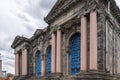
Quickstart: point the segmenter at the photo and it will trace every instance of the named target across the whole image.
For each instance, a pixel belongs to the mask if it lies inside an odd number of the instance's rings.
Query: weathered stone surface
[[[57,0],[57,2],[51,11],[45,19],[45,20],[49,25],[48,27],[42,30],[43,29],[37,29],[33,36],[32,37],[28,39],[24,37],[17,36],[14,41],[11,47],[15,49],[15,55],[16,53],[20,54],[22,49],[26,48],[28,51],[28,56],[27,54],[28,62],[28,74],[23,76],[23,75],[16,76],[15,75],[14,80],[120,80],[120,63],[119,65],[120,59],[120,22],[119,24],[120,18],[120,11],[116,5],[114,0],[109,0],[112,7],[108,8],[108,1],[106,0]],[[70,54],[71,48],[70,50],[71,37],[75,35],[73,34],[80,33],[81,33],[81,24],[80,20],[82,15],[86,16],[87,22],[87,43],[89,47],[90,45],[90,12],[92,11],[96,11],[97,13],[97,68],[99,68],[95,71],[90,70],[90,61],[89,63],[90,55],[90,47],[87,48],[87,71],[81,71],[79,74],[75,75],[70,75]],[[48,68],[47,61],[48,63],[47,54],[47,48],[51,45],[51,41],[52,27],[56,25],[59,26],[62,32],[62,43],[61,41],[62,47],[62,51],[61,49],[62,57],[62,66],[61,64],[62,69],[62,73],[53,73],[49,75],[47,75],[47,66]],[[39,78],[37,76],[37,59],[36,54],[38,50],[41,52],[41,59],[44,60],[45,64],[45,75]],[[56,30],[54,33],[56,34]],[[107,11],[109,10],[110,12]]]

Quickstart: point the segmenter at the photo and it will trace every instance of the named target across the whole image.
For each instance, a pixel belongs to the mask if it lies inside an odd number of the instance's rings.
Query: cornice
[[[110,14],[112,14],[112,15],[118,22],[120,26],[120,10],[115,1],[116,0],[107,0],[102,2],[99,0],[100,1],[96,0],[97,6],[99,6],[99,8],[103,8],[101,9],[107,13],[107,14],[109,13],[105,10],[106,9],[104,8],[108,6],[108,2],[110,2]],[[105,5],[104,7],[103,4]]]
[[[61,3],[60,4],[60,2],[57,1],[57,2],[53,8],[50,12],[47,17],[44,18],[44,19],[48,24],[54,21],[57,17],[61,15],[61,14],[66,12],[78,2],[80,2],[80,0],[66,0],[66,2],[66,4],[65,2],[65,0],[59,0],[64,2],[61,2],[64,3],[65,3],[63,6],[62,6],[59,8],[58,8]],[[55,7],[56,7],[56,8],[55,9]]]
[[[25,42],[28,42],[29,44],[29,39],[25,38],[26,37],[16,36],[11,46],[14,50],[18,45],[19,45]]]

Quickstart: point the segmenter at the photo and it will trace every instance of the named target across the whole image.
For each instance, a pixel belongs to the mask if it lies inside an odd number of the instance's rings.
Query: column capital
[[[80,25],[85,26],[87,27],[87,17],[84,15],[82,15],[81,18],[81,23],[84,23]]]
[[[28,50],[27,49],[27,48],[23,48],[22,51]]]
[[[68,46],[66,46],[66,53],[69,54],[70,52],[70,47]]]
[[[55,25],[57,26],[53,26],[51,29],[51,33],[57,34],[55,33],[59,30],[63,31],[63,27],[59,26],[61,25]]]
[[[65,28],[61,26],[57,29],[61,31],[62,34],[65,30]]]
[[[59,25],[58,30],[62,30],[62,27],[60,26]]]
[[[56,33],[59,27],[59,25],[55,25],[51,27],[51,33]]]
[[[82,16],[85,16],[89,13],[87,12],[83,13],[82,13],[77,16],[78,19],[81,19]]]
[[[46,56],[47,55],[43,54],[41,56],[41,60],[44,61]]]
[[[14,55],[17,55],[19,53],[15,52]]]
[[[98,13],[102,14],[106,13],[101,9],[97,10]]]
[[[19,50],[14,52],[15,55],[18,54],[22,53],[22,49]]]
[[[90,12],[90,15],[94,13],[97,14],[97,10],[93,9],[95,10],[91,10]]]
[[[99,11],[95,8],[91,9],[90,12],[92,12],[97,11],[95,12]]]
[[[86,17],[86,13],[85,15],[81,15],[81,18],[80,19],[84,17]]]

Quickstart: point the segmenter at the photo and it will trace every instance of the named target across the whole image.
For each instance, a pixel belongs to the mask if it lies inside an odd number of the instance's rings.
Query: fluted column
[[[61,50],[62,40],[61,42],[62,38],[61,40],[62,36],[62,33],[60,29],[58,29],[57,32],[57,52],[56,59],[57,63],[56,61],[57,66],[56,64],[57,69],[56,69],[58,73],[61,73],[62,72],[61,67],[62,67],[61,60],[61,52],[62,48]]]
[[[51,68],[52,73],[55,73],[56,71],[56,63],[55,65],[56,61],[56,56],[55,58],[56,54],[56,36],[53,32],[52,35],[52,59],[51,57],[52,61],[52,67],[51,65],[52,70]]]
[[[22,52],[22,75],[27,75],[27,66],[28,68],[27,63],[27,49],[23,49]]]
[[[85,16],[82,16],[81,19],[81,69],[82,71],[86,71],[87,69],[87,20]]]
[[[97,70],[97,12],[96,11],[92,11],[90,14],[90,70]]]
[[[19,66],[19,54],[17,53],[15,53],[15,76],[18,76],[19,74],[19,69],[17,68],[19,68],[18,64]]]

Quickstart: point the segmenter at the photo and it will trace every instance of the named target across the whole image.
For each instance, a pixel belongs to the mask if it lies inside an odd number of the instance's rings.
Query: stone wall
[[[83,0],[82,0],[80,1],[84,1],[85,2],[74,3],[74,6],[62,14],[58,17],[46,28],[42,30],[40,30],[38,29],[33,36],[29,39],[28,38],[29,43],[28,54],[28,74],[25,76],[19,76],[18,75],[15,80],[17,80],[17,77],[18,77],[18,80],[23,79],[28,78],[28,80],[34,79],[39,80],[84,80],[118,80],[120,71],[120,64],[119,66],[120,58],[120,43],[119,26],[116,20],[110,13],[110,15],[106,15],[105,10],[106,12],[107,8],[104,10],[98,6],[96,4],[95,0],[91,0],[90,4],[87,0],[86,2]],[[81,16],[83,16],[84,15],[87,19],[87,48],[88,50],[86,56],[87,54],[87,70],[84,72],[81,71],[79,74],[75,75],[70,75],[70,46],[71,38],[74,34],[79,33],[81,33]],[[61,49],[62,57],[62,74],[55,73],[50,75],[47,75],[47,52],[47,48],[51,45],[51,41],[52,27],[56,25],[57,24],[62,32],[62,51]],[[95,61],[92,65],[96,64],[98,65],[90,69],[90,55],[92,52],[90,54],[90,37],[92,42],[92,39],[95,40],[96,42],[96,39],[93,39],[93,38],[97,38],[97,47],[97,51],[95,50],[96,52],[93,51],[94,55],[98,54],[95,56],[97,63]],[[96,15],[91,17],[90,16],[90,15],[92,11],[98,12],[97,13],[97,26],[96,25],[92,25],[94,26],[93,29],[97,27],[97,36],[93,36],[94,33],[91,31],[93,37],[91,37],[90,34],[90,24],[91,20],[94,24],[94,19],[90,19],[93,17],[96,17]],[[36,54],[38,50],[41,52],[41,62],[43,66],[42,65],[42,76],[41,78],[37,78],[37,69],[36,71],[37,59]],[[22,49],[25,48],[24,41],[21,41],[21,43],[17,44],[17,46],[16,50]],[[101,2],[102,4],[105,3],[103,6],[106,6],[106,3],[106,2]],[[92,69],[96,69],[94,70],[92,72]],[[75,0],[75,1],[79,1],[80,0]],[[60,5],[57,7],[60,8]],[[94,58],[91,62],[94,61]],[[44,69],[46,70],[43,71],[43,68]],[[59,8],[58,10],[55,11],[59,11]],[[92,55],[93,56],[92,54],[91,59],[92,59]],[[88,8],[89,6],[89,10]],[[44,61],[44,65],[43,63]]]
[[[74,23],[70,25],[65,25],[64,28],[65,28],[63,34],[63,42],[62,49],[63,47],[62,54],[64,60],[62,61],[63,65],[63,71],[64,75],[69,75],[70,73],[70,46],[71,38],[74,34],[82,32],[80,30],[80,23]],[[68,22],[67,24],[69,24]]]
[[[120,63],[119,65],[120,59],[120,36],[119,35],[115,35],[117,36],[117,42],[116,43],[117,47],[116,45],[117,49],[117,55],[116,53],[117,64],[117,69],[116,67],[117,71],[117,74],[120,74]]]
[[[120,73],[120,69],[119,64],[120,60],[119,57],[120,59],[119,51],[120,45],[119,47],[120,43],[120,40],[119,42],[120,38],[119,33],[115,26],[113,26],[108,20],[106,23],[106,68],[107,72],[114,74],[116,74]]]
[[[97,42],[98,46],[98,49],[97,47],[98,51],[98,70],[101,71],[105,71],[105,60],[106,62],[105,57],[105,52],[106,54],[105,50],[106,48],[105,43],[105,39],[106,35],[105,34],[106,30],[105,32],[106,28],[105,21],[105,17],[103,13],[98,13],[97,21],[98,23],[97,24],[97,28],[98,34],[97,32],[98,44]]]
[[[111,27],[110,23],[105,23],[109,25],[105,26],[107,27],[106,34],[107,32],[106,39],[106,66],[107,72],[113,73],[113,59],[114,49],[113,51],[114,47],[114,45],[113,41],[114,43],[113,39],[114,41],[113,37],[114,33],[113,32],[112,25]]]

